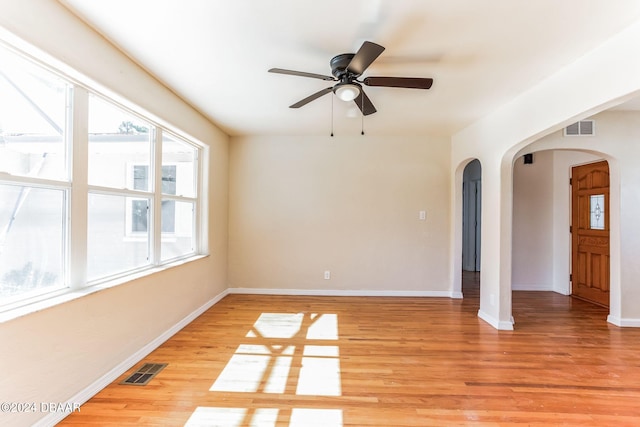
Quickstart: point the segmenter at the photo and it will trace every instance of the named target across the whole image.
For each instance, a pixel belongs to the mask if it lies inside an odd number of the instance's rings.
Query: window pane
[[[590,229],[605,230],[605,203],[604,195],[590,195]]]
[[[112,104],[92,95],[89,99],[89,185],[117,188],[138,189],[148,191],[152,188],[148,173],[144,176],[136,173],[140,171],[135,169],[132,164],[143,165],[148,168],[151,157],[151,138],[154,129],[152,125]]]
[[[0,171],[19,176],[29,176],[60,180],[68,180],[66,155],[67,151],[65,141],[66,108],[68,85],[58,77],[10,52],[0,46]]]
[[[65,287],[64,267],[65,241],[65,191],[13,185],[0,185],[0,259],[0,303],[7,303],[19,297],[23,298]]]
[[[193,235],[193,228],[194,204],[189,202],[176,201],[170,200],[163,200],[162,205],[162,227],[163,231],[161,249],[161,257],[162,261],[187,255],[193,253],[195,248],[195,243]],[[165,234],[165,226],[167,230],[173,226],[174,231],[173,234]]]
[[[135,233],[136,232],[148,232],[148,199],[133,199],[131,202],[131,231]]]
[[[170,135],[163,133],[162,150],[163,180],[163,186],[162,190],[163,194],[169,194],[187,197],[195,197],[195,183],[196,147]],[[169,171],[168,167],[172,167],[174,172]]]
[[[176,195],[176,165],[162,165],[162,194]]]
[[[150,199],[143,199],[112,195],[90,194],[88,201],[88,222],[87,273],[89,280],[94,280],[121,273],[141,267],[149,264],[149,240],[148,211],[145,207],[150,205]],[[133,215],[134,208],[139,211]]]
[[[149,187],[148,166],[144,165],[133,165],[133,189],[138,190],[148,191]]]
[[[172,200],[163,200],[161,203],[161,210],[162,208],[161,217],[161,227],[163,233],[175,233],[176,209],[176,202]]]

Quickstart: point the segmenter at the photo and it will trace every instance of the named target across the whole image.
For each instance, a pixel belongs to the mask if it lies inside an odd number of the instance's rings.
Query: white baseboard
[[[130,356],[90,385],[78,393],[66,401],[79,404],[83,404],[104,388],[110,384],[141,360],[182,329],[218,302],[230,292],[226,290],[221,293],[185,317],[155,339]],[[52,412],[35,423],[33,427],[47,427],[55,425],[64,419],[69,414],[60,412]]]
[[[492,316],[481,310],[478,310],[478,317],[486,322],[492,326],[496,329],[501,330],[514,330],[513,324],[514,324],[512,316],[511,321],[502,321]]]
[[[629,319],[621,318],[616,316],[608,315],[607,319],[607,323],[608,322],[620,327],[640,327],[640,319]]]
[[[401,297],[436,297],[455,298],[454,293],[450,291],[399,291],[385,290],[381,291],[377,290],[341,290],[325,289],[321,290],[309,289],[292,289],[238,288],[228,288],[229,294],[246,294],[269,295],[311,296],[378,296]]]

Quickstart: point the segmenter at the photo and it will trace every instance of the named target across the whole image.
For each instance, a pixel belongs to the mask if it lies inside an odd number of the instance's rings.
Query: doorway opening
[[[481,183],[481,163],[476,159],[467,164],[463,172],[463,189],[462,193],[463,197],[462,214],[462,278],[463,292],[472,290],[479,291],[479,283],[481,259],[481,202],[482,198]]]
[[[607,307],[611,307],[611,288],[616,286],[611,275],[611,259],[616,259],[615,251],[611,253],[615,239],[610,230],[610,222],[615,225],[616,212],[615,205],[618,195],[610,181],[616,183],[616,177],[610,178],[611,163],[604,154],[576,149],[558,149],[551,147],[536,151],[534,146],[524,147],[515,157],[513,170],[512,274],[511,291],[549,291],[578,298]],[[526,163],[523,153],[532,153],[532,162]]]

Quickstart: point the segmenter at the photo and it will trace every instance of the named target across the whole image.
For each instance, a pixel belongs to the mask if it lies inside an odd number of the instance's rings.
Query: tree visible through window
[[[149,129],[148,128],[144,126],[140,126],[135,124],[130,121],[122,121],[118,129],[119,133],[128,134],[148,133]]]

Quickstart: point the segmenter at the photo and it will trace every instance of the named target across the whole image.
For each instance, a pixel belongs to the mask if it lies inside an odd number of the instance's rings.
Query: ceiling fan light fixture
[[[340,84],[335,88],[334,92],[338,98],[346,102],[355,100],[360,94],[360,88],[358,85],[351,83],[343,83],[345,84]]]

